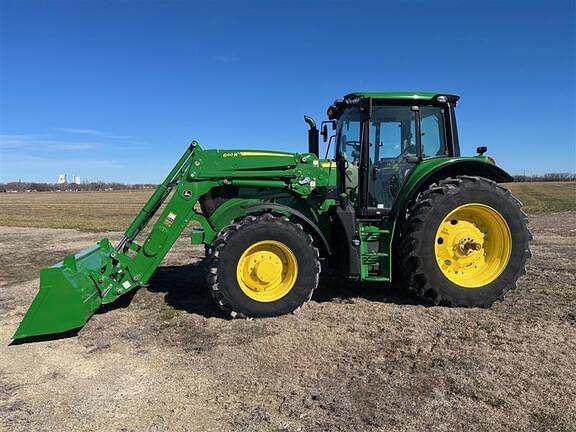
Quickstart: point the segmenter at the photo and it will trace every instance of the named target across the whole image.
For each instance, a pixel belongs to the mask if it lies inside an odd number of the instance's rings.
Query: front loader
[[[520,202],[498,183],[513,181],[480,146],[477,156],[461,157],[455,115],[458,96],[432,93],[351,93],[328,108],[328,120],[322,123],[321,133],[328,146],[326,159],[319,156],[319,131],[311,118],[305,117],[310,129],[308,154],[258,150],[203,150],[195,140],[156,190],[114,247],[106,238],[91,247],[40,272],[40,289],[12,339],[22,339],[65,332],[83,327],[98,308],[147,283],[179,236],[192,222],[191,244],[205,245],[208,264],[207,285],[217,305],[230,317],[270,317],[297,311],[310,297],[317,286],[321,265],[334,267],[350,280],[384,283],[405,277],[409,287],[428,303],[468,307],[487,307],[507,293],[525,271],[531,237]],[[163,204],[167,203],[149,233],[144,236],[144,229]],[[329,124],[335,132],[328,141]]]

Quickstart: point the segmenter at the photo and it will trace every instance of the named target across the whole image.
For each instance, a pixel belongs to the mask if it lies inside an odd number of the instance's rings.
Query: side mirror
[[[327,142],[328,138],[328,128],[326,124],[324,123],[322,126],[321,133],[321,137],[322,135],[323,142]]]
[[[479,156],[481,156],[485,153],[486,153],[488,149],[487,146],[479,146],[478,148],[477,146],[476,152],[477,152]]]
[[[337,124],[336,120],[330,120],[326,121],[323,121],[321,125],[321,133],[323,140],[325,143],[328,139],[328,129],[327,124],[330,123],[332,127],[332,130],[336,130],[336,126]]]

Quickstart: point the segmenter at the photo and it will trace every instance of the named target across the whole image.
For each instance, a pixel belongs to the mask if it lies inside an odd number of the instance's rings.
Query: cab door
[[[374,209],[377,214],[391,208],[403,182],[409,172],[418,160],[418,134],[417,109],[407,105],[395,106],[384,105],[380,106],[373,106],[369,125],[365,151],[367,171],[367,186],[366,205],[367,209]]]
[[[371,214],[386,214],[392,207],[405,180],[414,166],[423,158],[442,156],[446,155],[445,137],[443,111],[441,107],[431,106],[390,105],[373,105],[371,112],[367,136],[365,140],[364,158],[363,162],[367,168],[365,208]]]

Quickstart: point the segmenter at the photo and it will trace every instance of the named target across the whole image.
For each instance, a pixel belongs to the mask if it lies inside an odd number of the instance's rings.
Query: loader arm
[[[93,246],[75,255],[66,256],[64,260],[40,272],[40,289],[12,339],[20,339],[63,332],[82,327],[101,305],[111,303],[128,292],[148,282],[170,249],[192,220],[202,225],[201,238],[208,245],[216,235],[215,228],[203,214],[195,211],[195,206],[199,199],[213,188],[221,186],[231,186],[253,188],[281,189],[300,196],[307,196],[317,187],[326,186],[328,182],[327,170],[321,167],[317,158],[312,155],[301,155],[286,153],[242,151],[238,152],[204,151],[194,140],[162,183],[157,188],[126,230],[117,246],[113,247],[108,239],[103,239]],[[167,200],[166,205],[149,233],[141,244],[137,241],[152,218]]]

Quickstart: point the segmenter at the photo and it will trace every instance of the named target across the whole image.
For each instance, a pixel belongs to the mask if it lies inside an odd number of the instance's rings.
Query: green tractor
[[[217,305],[230,317],[271,317],[296,311],[310,298],[318,284],[321,264],[335,268],[352,281],[390,282],[403,276],[412,290],[429,303],[468,307],[486,307],[503,298],[525,272],[531,237],[521,203],[497,183],[513,181],[510,175],[498,167],[482,146],[475,157],[461,157],[454,110],[459,96],[433,93],[357,93],[349,94],[329,107],[328,117],[319,130],[313,120],[307,116],[309,151],[303,154],[275,151],[233,150],[203,150],[197,142],[192,143],[125,232],[121,241],[115,246],[106,239],[40,272],[40,290],[12,338],[19,339],[65,332],[82,327],[101,305],[112,303],[121,296],[147,283],[179,236],[192,222],[191,244],[205,246],[208,265],[207,284]],[[139,237],[149,221],[167,200],[166,204],[148,235]],[[319,135],[327,142],[326,159],[319,154]]]

